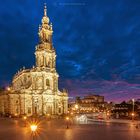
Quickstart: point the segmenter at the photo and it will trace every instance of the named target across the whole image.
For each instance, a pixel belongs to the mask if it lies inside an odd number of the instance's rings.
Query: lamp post
[[[37,125],[36,124],[32,124],[30,127],[32,134],[32,139],[35,140],[35,133],[37,130]]]
[[[7,91],[11,91],[11,88],[9,87],[6,88]]]
[[[78,109],[78,104],[76,104],[75,107],[75,109]]]
[[[66,117],[66,127],[68,130],[69,126],[69,117]]]
[[[26,128],[26,123],[27,117],[25,116],[23,117],[24,121],[24,125]]]
[[[79,106],[77,105],[79,104],[75,104],[75,107],[74,105],[76,112],[77,114],[78,112]]]
[[[48,112],[47,117],[47,119],[50,120],[51,118],[51,116]]]
[[[134,119],[135,114],[134,111],[135,101],[136,100],[132,99],[132,115],[131,113],[132,117],[132,122]]]

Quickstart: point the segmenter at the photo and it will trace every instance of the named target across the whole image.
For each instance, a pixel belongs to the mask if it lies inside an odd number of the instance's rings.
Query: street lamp
[[[12,89],[9,87],[7,87],[6,90],[9,91]]]
[[[36,124],[32,124],[30,127],[30,128],[32,132],[32,134],[33,140],[35,139],[35,133],[37,130],[37,125]]]
[[[30,126],[32,132],[35,132],[37,129],[37,125],[33,124]]]
[[[132,118],[132,122],[134,119],[135,114],[133,113],[131,114]]]
[[[72,115],[73,115],[73,112],[69,113]]]
[[[75,109],[78,109],[79,108],[77,103],[75,106]]]
[[[77,104],[76,103],[74,107],[76,111],[76,113],[78,113],[79,105]]]
[[[66,117],[66,125],[67,125],[66,127],[68,130],[69,126],[69,117]]]
[[[50,114],[47,114],[47,119],[50,120],[51,116]]]
[[[132,115],[131,113],[132,117],[132,122],[134,119],[135,114],[134,111],[135,101],[136,100],[132,99],[132,106],[133,104],[132,109]]]
[[[136,114],[133,113],[130,115],[134,116]]]
[[[25,120],[28,118],[25,116],[22,118]]]
[[[25,115],[23,118],[25,122],[24,126],[25,125],[26,128],[26,123],[27,117]]]

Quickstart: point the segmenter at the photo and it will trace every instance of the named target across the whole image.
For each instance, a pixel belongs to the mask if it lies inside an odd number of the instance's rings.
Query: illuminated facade
[[[80,113],[86,113],[97,112],[104,111],[106,108],[107,103],[104,101],[104,96],[96,95],[87,95],[89,96],[85,96],[84,98],[77,97],[75,103],[73,103],[70,105],[69,110],[72,111]]]
[[[3,114],[7,114],[5,113],[19,115],[26,114],[29,116],[36,114],[39,115],[43,115],[47,114],[58,115],[66,114],[67,112],[68,98],[68,94],[66,90],[63,90],[63,92],[60,92],[58,88],[58,78],[59,76],[57,72],[55,67],[56,63],[56,55],[54,47],[53,49],[52,38],[53,31],[52,26],[52,24],[50,24],[47,14],[46,6],[45,5],[44,11],[44,15],[42,19],[42,24],[39,28],[39,43],[36,47],[35,54],[36,61],[36,65],[34,66],[30,69],[26,69],[24,68],[17,73],[14,77],[12,82],[12,86],[0,96],[0,112]]]

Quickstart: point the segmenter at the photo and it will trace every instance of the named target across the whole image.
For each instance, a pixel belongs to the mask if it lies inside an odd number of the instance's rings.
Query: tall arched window
[[[49,87],[50,87],[50,84],[49,79],[46,79],[46,86]]]

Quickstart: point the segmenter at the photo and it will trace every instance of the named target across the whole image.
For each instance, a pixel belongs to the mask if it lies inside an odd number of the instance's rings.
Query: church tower
[[[36,65],[34,66],[30,69],[26,69],[24,68],[19,71],[14,75],[11,88],[10,93],[5,92],[4,96],[0,96],[0,113],[5,114],[3,113],[8,113],[12,115],[16,114],[20,116],[21,115],[25,115],[29,116],[36,115],[44,115],[48,114],[53,115],[60,115],[67,114],[68,106],[68,94],[66,90],[60,91],[58,87],[58,79],[59,75],[56,71],[56,54],[55,50],[53,46],[52,39],[53,32],[52,25],[49,20],[49,18],[47,15],[47,9],[45,4],[44,11],[44,15],[42,19],[42,23],[39,27],[39,33],[38,31],[39,38],[39,42],[37,46],[36,47],[35,53],[36,61]],[[4,98],[5,100],[2,99]]]
[[[55,70],[55,66],[56,56],[55,51],[53,47],[52,40],[53,29],[52,28],[52,23],[50,23],[49,18],[47,15],[47,13],[46,4],[44,7],[44,15],[42,19],[42,25],[39,25],[39,33],[38,31],[39,39],[39,43],[36,47],[36,53],[35,51],[36,61],[36,66],[40,68],[40,69],[44,68],[42,69],[46,68],[46,69],[51,71]]]

